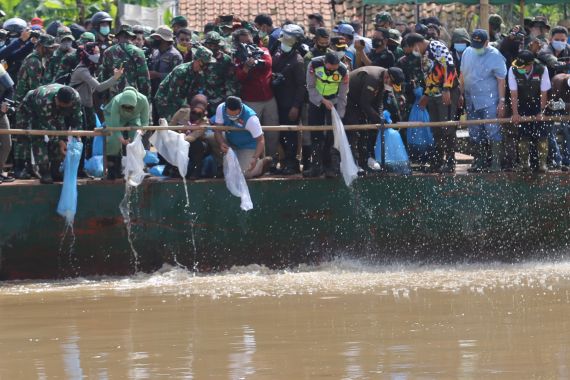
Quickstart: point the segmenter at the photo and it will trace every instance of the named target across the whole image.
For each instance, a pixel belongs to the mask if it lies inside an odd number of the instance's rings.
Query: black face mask
[[[427,36],[428,39],[431,40],[437,40],[438,38],[437,34],[432,33],[428,33]]]
[[[309,31],[311,34],[315,34],[316,32],[316,28],[315,26],[311,26],[309,27]]]
[[[383,41],[382,39],[378,39],[374,38],[376,39],[372,39],[372,46],[375,50],[383,45]]]
[[[320,45],[316,44],[315,47],[316,45],[317,50],[322,52],[326,52],[328,48],[328,45]]]
[[[204,113],[200,112],[191,111],[190,116],[190,120],[193,124],[194,123],[204,118]]]
[[[151,45],[152,47],[153,48],[158,49],[160,47],[161,41],[159,40],[153,40]]]

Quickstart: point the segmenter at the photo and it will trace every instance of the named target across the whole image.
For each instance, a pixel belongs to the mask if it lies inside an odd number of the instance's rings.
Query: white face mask
[[[552,41],[551,43],[553,47],[556,51],[561,51],[565,49],[567,45],[568,44],[564,41]]]
[[[89,55],[88,58],[91,62],[95,63],[99,63],[100,58],[100,54],[92,54],[94,55]]]
[[[67,51],[71,49],[72,47],[72,41],[69,41],[68,40],[60,42],[60,49],[64,51]]]
[[[293,47],[283,43],[281,43],[281,50],[285,53],[289,53],[293,48]]]

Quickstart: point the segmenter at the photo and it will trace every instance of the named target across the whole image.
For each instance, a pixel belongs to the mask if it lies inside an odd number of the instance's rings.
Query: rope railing
[[[86,137],[105,136],[115,132],[140,130],[145,131],[170,130],[181,131],[203,130],[224,131],[244,131],[244,128],[239,128],[223,126],[212,126],[208,125],[203,127],[197,126],[154,126],[132,127],[105,128],[98,130],[91,131],[77,130],[40,130],[18,129],[0,129],[0,135],[5,135],[50,136],[69,136]],[[434,122],[403,122],[392,124],[370,124],[344,125],[346,131],[373,130],[381,128],[424,128],[426,127],[437,128],[467,126],[486,124],[509,124],[513,122],[510,118],[502,118],[498,119],[465,120]],[[294,126],[281,125],[277,126],[262,126],[263,130],[268,132],[273,131],[292,131],[296,132],[332,130],[332,126]],[[521,117],[520,123],[539,122],[570,122],[570,115],[562,116],[546,116],[541,118],[533,117]]]

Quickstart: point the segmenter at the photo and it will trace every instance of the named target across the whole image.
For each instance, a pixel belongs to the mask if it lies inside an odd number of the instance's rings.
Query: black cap
[[[330,36],[330,35],[329,31],[325,28],[317,28],[315,31],[315,35],[316,37],[325,38],[329,38]]]
[[[530,51],[526,50],[523,50],[518,53],[517,58],[513,61],[512,66],[518,68],[522,68],[527,66],[533,63],[535,59],[535,58],[534,54]]]
[[[400,68],[396,67],[392,67],[388,69],[388,73],[394,85],[399,85],[404,82],[405,78],[403,71]]]
[[[56,96],[59,101],[63,103],[69,103],[74,99],[75,95],[75,91],[71,87],[67,86],[62,86],[58,91]]]
[[[324,21],[324,20],[323,16],[319,13],[313,13],[308,15],[308,19],[316,19],[319,23],[323,23]]]

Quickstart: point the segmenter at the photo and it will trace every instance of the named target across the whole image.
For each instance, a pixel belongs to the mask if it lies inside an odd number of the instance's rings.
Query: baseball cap
[[[405,78],[403,71],[400,68],[396,67],[392,67],[388,69],[388,73],[394,84],[399,85],[404,82]]]
[[[476,49],[479,49],[484,47],[486,41],[487,42],[489,38],[487,31],[482,29],[475,29],[471,36],[471,46]]]
[[[353,27],[349,24],[339,24],[341,25],[337,25],[333,30],[333,32],[344,35],[354,36],[355,32]]]
[[[533,63],[535,59],[535,57],[533,53],[527,50],[521,50],[518,55],[516,59],[512,62],[512,66],[516,68],[523,68]]]

